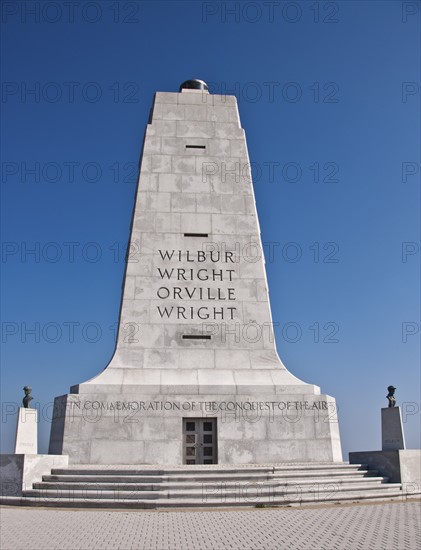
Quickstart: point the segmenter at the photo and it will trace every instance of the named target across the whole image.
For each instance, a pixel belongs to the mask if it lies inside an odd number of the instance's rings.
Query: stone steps
[[[209,486],[197,487],[196,489],[182,490],[177,489],[152,491],[135,489],[126,490],[119,488],[110,491],[105,489],[100,484],[95,488],[90,487],[82,490],[57,487],[53,489],[34,489],[25,491],[23,496],[45,499],[54,498],[75,499],[121,499],[186,499],[191,498],[212,500],[229,497],[237,494],[239,498],[243,497],[264,497],[290,495],[321,493],[329,494],[338,492],[339,485],[335,483],[321,484],[315,484],[305,487],[299,485],[289,486],[277,486],[269,484],[254,484],[228,488],[222,485],[213,484]],[[378,484],[361,483],[354,485],[344,485],[340,487],[341,492],[350,491],[368,491],[380,489]],[[400,484],[387,484],[382,491],[395,491],[400,488]]]
[[[58,468],[52,468],[51,473],[55,475],[109,475],[111,471],[115,475],[144,475],[149,476],[153,475],[158,476],[180,474],[187,475],[204,474],[209,475],[213,470],[219,475],[228,474],[275,473],[323,471],[333,475],[336,473],[341,476],[345,471],[354,472],[360,471],[367,472],[367,465],[361,464],[335,463],[322,463],[300,464],[292,464],[264,466],[230,467],[214,465],[204,466],[197,466],[193,465],[159,469],[153,466],[149,467],[136,468],[132,466],[109,466],[105,467],[96,465],[89,466],[83,465],[78,467]]]
[[[346,491],[328,495],[322,494],[281,496],[277,497],[264,497],[243,499],[239,498],[225,498],[201,500],[188,498],[160,500],[144,499],[85,499],[45,499],[26,497],[2,497],[3,504],[29,506],[76,508],[100,508],[149,509],[182,508],[235,507],[246,506],[251,507],[260,506],[264,507],[275,506],[285,506],[311,504],[323,504],[347,502],[374,501],[404,499],[405,495],[400,490],[386,491],[382,490],[366,492],[358,491]]]
[[[52,469],[51,475],[43,476],[43,480],[59,482],[63,481],[76,482],[82,479],[91,482],[111,481],[120,480],[126,482],[150,482],[154,483],[176,481],[207,481],[244,480],[295,479],[301,478],[306,479],[318,478],[323,479],[341,478],[347,475],[362,476],[377,476],[378,472],[374,470],[368,471],[367,466],[362,465],[320,466],[312,465],[308,467],[301,465],[300,467],[292,466],[265,468],[258,467],[250,468],[217,468],[213,466],[206,468],[181,468],[164,470],[146,469],[98,467],[94,468],[80,468]]]
[[[34,483],[32,489],[25,490],[22,497],[2,497],[3,503],[33,506],[118,508],[160,508],[254,506],[276,506],[300,504],[405,498],[401,484],[388,482],[388,478],[382,476],[364,465],[334,464],[284,464],[286,465],[229,467],[215,465],[205,466],[159,468],[151,466],[84,466],[52,469],[51,474],[42,476],[43,481]]]
[[[72,480],[66,481],[64,476],[44,476],[44,478],[61,477],[59,482],[49,480],[33,484],[33,489],[48,489],[57,490],[58,488],[67,489],[90,489],[94,490],[95,486],[104,489],[148,491],[153,491],[177,489],[193,489],[198,486],[198,482],[194,481],[172,481],[152,482],[143,478],[138,479],[132,477],[127,480],[123,480],[123,476],[107,476],[107,480],[94,481],[70,476]],[[342,478],[333,480],[327,477],[322,478],[303,479],[299,478],[284,480],[276,477],[259,481],[249,479],[244,481],[232,480],[223,481],[219,479],[210,482],[207,480],[201,484],[223,485],[224,488],[231,488],[241,486],[247,486],[263,484],[269,484],[274,487],[303,486],[318,484],[321,485],[332,484],[339,485],[359,483],[366,479],[364,476],[355,477],[345,476]],[[388,482],[388,478],[369,476],[370,481],[370,485],[374,485],[383,484]]]
[[[198,482],[249,481],[286,480],[295,480],[316,479],[325,480],[342,479],[347,476],[336,474],[331,474],[312,472],[301,472],[280,474],[277,472],[273,473],[255,474],[227,474],[223,473],[219,474],[215,473],[211,474],[146,476],[144,475],[119,475],[111,474],[107,470],[107,474],[99,475],[43,475],[43,481],[50,482],[77,482],[81,481],[101,483],[103,482],[150,483],[175,482]],[[374,470],[370,472],[358,472],[359,477],[374,477],[378,476],[378,472]]]

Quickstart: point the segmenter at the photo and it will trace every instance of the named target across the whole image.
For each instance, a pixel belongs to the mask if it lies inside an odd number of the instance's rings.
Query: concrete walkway
[[[0,543],[1,550],[23,549],[98,550],[118,549],[167,550],[277,549],[328,550],[333,549],[414,550],[421,547],[420,525],[421,511],[421,500],[414,501],[273,509],[250,509],[175,511],[112,511],[0,507],[1,526]]]

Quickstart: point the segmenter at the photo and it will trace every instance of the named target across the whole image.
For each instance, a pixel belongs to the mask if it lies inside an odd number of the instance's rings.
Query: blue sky
[[[181,82],[189,78],[203,78],[215,93],[236,93],[255,176],[254,186],[265,250],[273,250],[273,258],[267,257],[267,272],[279,354],[291,372],[337,398],[344,459],[349,451],[380,449],[380,408],[386,405],[386,386],[396,385],[398,402],[403,407],[407,447],[420,448],[420,260],[419,132],[420,2],[381,1],[299,2],[114,2],[14,2],[2,2],[2,295],[1,436],[2,452],[12,451],[16,413],[26,383],[33,387],[34,404],[44,413],[40,428],[40,452],[47,450],[52,399],[103,370],[113,353],[126,246],[136,183],[137,167],[144,130],[155,91],[177,91]]]

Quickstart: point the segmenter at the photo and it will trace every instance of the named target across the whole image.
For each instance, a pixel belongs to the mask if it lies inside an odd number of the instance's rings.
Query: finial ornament
[[[393,385],[389,385],[387,389],[388,390],[388,394],[386,397],[388,400],[388,407],[395,407],[396,405],[396,399],[394,396],[395,390],[398,389],[393,386]]]
[[[181,93],[182,89],[191,89],[207,91],[209,90],[208,86],[203,80],[197,79],[189,79],[181,84],[179,90]]]
[[[23,389],[25,393],[25,397],[23,399],[23,404],[24,408],[30,408],[30,402],[33,398],[31,395],[32,388],[29,386],[25,386]]]

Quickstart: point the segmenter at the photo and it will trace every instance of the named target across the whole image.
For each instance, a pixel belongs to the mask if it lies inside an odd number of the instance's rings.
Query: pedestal
[[[406,448],[402,422],[401,411],[400,407],[391,407],[389,408],[382,408],[381,411],[382,437],[382,450],[385,451],[402,450]]]
[[[37,410],[35,409],[25,408],[21,407],[18,413],[16,435],[15,454],[37,454],[38,450],[37,439]]]
[[[68,394],[55,399],[49,454],[69,454],[71,464],[153,464],[168,465],[193,464],[263,464],[285,462],[342,462],[342,457],[335,401],[328,395],[259,393],[255,390],[247,394],[236,392],[229,394],[213,393],[199,394],[197,389],[195,394],[142,394],[116,393]],[[201,447],[203,442],[205,455],[200,457],[189,444],[191,439]],[[210,429],[207,442],[200,427],[202,423]]]

